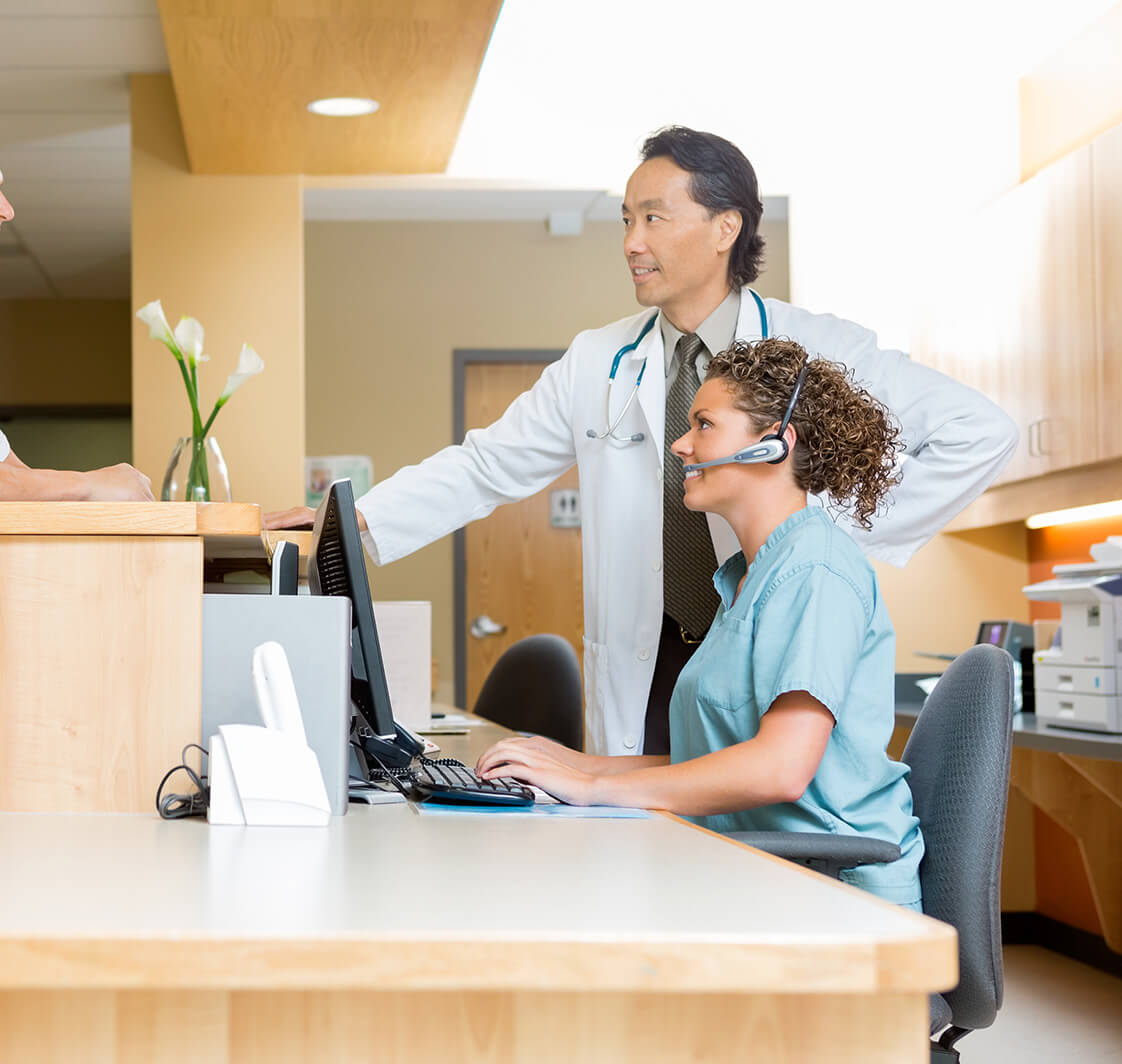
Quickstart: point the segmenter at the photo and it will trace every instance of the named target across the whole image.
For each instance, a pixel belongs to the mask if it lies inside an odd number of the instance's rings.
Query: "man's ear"
[[[719,213],[717,217],[718,229],[718,243],[717,248],[720,253],[731,249],[740,233],[744,221],[739,211],[733,210],[728,210]]]

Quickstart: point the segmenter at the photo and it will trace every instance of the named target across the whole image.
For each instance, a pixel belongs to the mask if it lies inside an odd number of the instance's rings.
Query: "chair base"
[[[950,1047],[945,1047],[936,1042],[930,1042],[930,1058],[931,1064],[958,1064],[960,1057],[958,1051]]]

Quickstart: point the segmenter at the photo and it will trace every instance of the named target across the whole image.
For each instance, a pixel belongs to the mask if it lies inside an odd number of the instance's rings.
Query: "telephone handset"
[[[305,746],[307,741],[300,708],[287,656],[282,646],[273,640],[261,644],[255,648],[252,663],[252,677],[257,704],[265,726],[291,735]]]

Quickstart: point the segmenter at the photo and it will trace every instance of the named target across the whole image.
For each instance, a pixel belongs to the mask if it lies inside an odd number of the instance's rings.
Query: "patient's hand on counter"
[[[86,484],[87,498],[92,501],[154,501],[150,480],[148,476],[126,463],[120,463],[113,466],[93,470],[83,474]]]
[[[265,514],[263,521],[265,529],[310,529],[314,526],[315,511],[312,507],[298,506],[281,511],[276,511]],[[365,532],[368,528],[362,513],[356,509],[357,520],[360,531]]]

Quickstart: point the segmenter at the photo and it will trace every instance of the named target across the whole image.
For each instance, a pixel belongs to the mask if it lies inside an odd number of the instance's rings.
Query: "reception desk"
[[[4,505],[0,523],[0,1061],[284,1064],[288,1062],[579,1062],[772,1060],[918,1064],[927,1060],[928,996],[957,980],[957,936],[950,927],[662,814],[636,819],[563,819],[496,812],[433,816],[406,804],[354,808],[324,829],[210,827],[202,820],[160,821],[151,809],[157,781],[199,731],[202,579],[207,557],[265,558],[256,507]],[[438,739],[447,753],[469,762],[502,732],[490,724]]]
[[[166,770],[179,761],[183,744],[198,740],[201,690],[201,599],[205,558],[267,559],[258,506],[247,504],[140,503],[5,503],[0,509],[0,811],[135,812],[152,809],[157,784]]]
[[[287,1062],[449,1061],[542,1064],[760,1060],[919,1064],[927,1061],[928,992],[945,989],[957,979],[957,936],[947,926],[664,815],[641,820],[563,820],[496,813],[432,816],[403,804],[355,808],[325,829],[211,828],[201,821],[160,822],[153,816],[0,815],[0,848],[13,870],[0,879],[0,1059],[283,1064]],[[464,737],[440,736],[445,751],[466,760],[500,733],[489,726]]]

